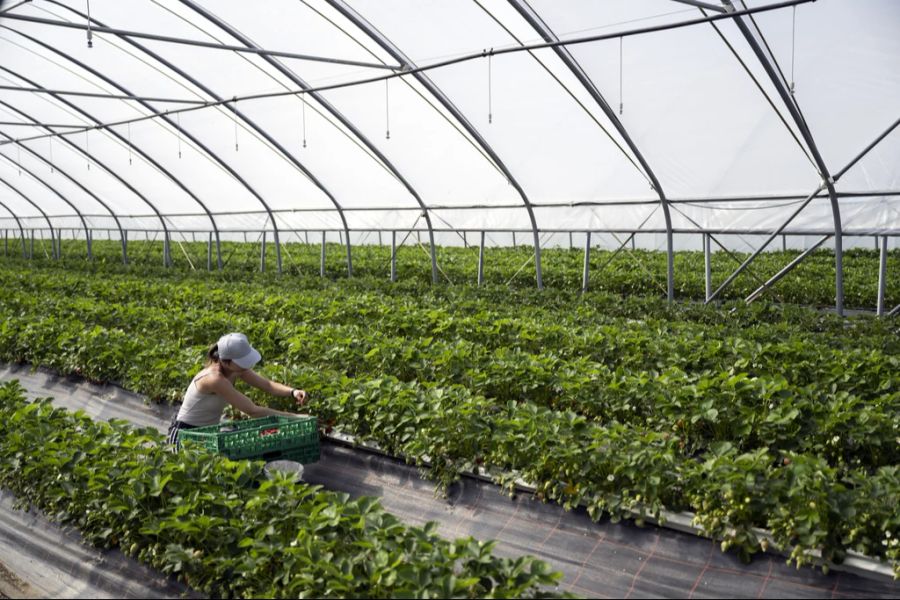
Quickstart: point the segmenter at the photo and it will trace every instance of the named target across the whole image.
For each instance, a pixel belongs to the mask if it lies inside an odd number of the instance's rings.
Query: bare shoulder
[[[234,387],[229,379],[216,369],[206,369],[199,374],[195,384],[198,390],[202,393],[220,393],[226,387]]]

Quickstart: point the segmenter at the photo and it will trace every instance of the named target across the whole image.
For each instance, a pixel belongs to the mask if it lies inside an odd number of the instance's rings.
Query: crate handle
[[[260,436],[265,436],[274,434],[279,432],[279,428],[271,428],[260,431]]]

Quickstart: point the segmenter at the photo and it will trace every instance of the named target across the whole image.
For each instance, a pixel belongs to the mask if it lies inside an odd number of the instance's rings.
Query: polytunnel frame
[[[225,161],[193,135],[172,121],[167,113],[161,113],[155,109],[150,109],[156,114],[161,116],[170,126],[174,127],[204,151],[211,158],[218,163],[225,169],[255,197],[260,201],[271,221],[276,249],[277,271],[282,273],[282,263],[278,227],[274,216],[270,208],[261,195],[233,168]],[[117,38],[131,45],[157,61],[219,102],[224,100],[209,89],[189,74],[151,50],[120,33],[113,33]],[[62,4],[55,0],[46,0],[86,19],[90,22],[95,22],[104,27],[103,23],[71,7]],[[265,133],[248,118],[241,114],[236,108],[225,103],[224,106],[233,112],[260,134],[269,139]],[[217,259],[221,266],[221,254],[219,244],[218,230],[216,227],[217,243]],[[300,165],[300,170],[307,174],[313,182],[317,183],[315,179]],[[123,87],[104,77],[112,85],[124,91]],[[327,196],[328,192],[322,186],[318,185]],[[285,153],[279,146],[279,151]]]
[[[669,302],[674,301],[674,246],[670,206],[661,184],[653,171],[631,138],[621,121],[616,116],[597,87],[565,46],[553,45],[553,49],[556,54],[578,80],[607,117],[628,146],[645,171],[646,176],[650,178],[653,189],[659,196],[666,226],[667,254],[667,298]],[[558,42],[559,38],[532,7],[524,0],[508,0],[513,7],[546,42]],[[587,275],[584,279],[586,288]]]
[[[675,27],[681,27],[695,24],[703,22],[711,22],[718,19],[719,17],[724,16],[736,21],[738,17],[764,11],[798,4],[809,0],[799,0],[801,1],[785,2],[774,5],[770,5],[753,9],[737,10],[732,6],[731,14],[722,15],[718,15],[704,19],[680,23],[668,24],[664,26],[647,28],[641,30],[625,32],[620,32],[606,36],[599,36],[594,39],[602,39],[605,37],[623,37],[626,35],[633,35],[641,33],[647,33],[661,29],[667,29]],[[829,192],[830,198],[834,204],[838,196],[842,196],[843,194],[836,193],[833,187],[833,183],[837,180],[837,176],[833,178],[829,177],[824,181],[822,186],[804,201],[804,207],[811,200],[820,193],[822,187],[830,187]],[[685,1],[684,3],[689,4],[703,8],[707,8],[714,9],[721,12],[723,10],[704,3],[689,1]],[[557,45],[562,45],[574,43],[578,43],[584,41],[592,41],[589,37],[588,39],[570,40],[563,42]],[[767,70],[771,76],[771,67],[768,63],[765,57],[761,57],[761,62],[768,67]],[[779,234],[786,227],[787,223],[784,223],[772,236],[773,238]],[[689,233],[709,233],[711,230],[703,228],[698,231],[692,231]],[[878,141],[877,139],[863,154],[873,147]],[[734,233],[734,231],[723,230],[722,233]],[[546,44],[543,47],[557,46],[553,44]],[[747,265],[745,264],[738,269],[738,273]],[[758,253],[761,249],[752,257],[747,262],[749,263]],[[434,68],[441,65],[432,65],[427,68]],[[877,233],[871,235],[882,235],[884,238],[884,233]],[[78,27],[77,23],[66,24]],[[260,50],[260,54],[267,53],[269,52]],[[839,256],[842,252],[838,251],[835,254]],[[883,138],[890,130],[885,132],[882,136]],[[753,231],[753,233],[762,233],[759,231]],[[856,159],[857,160],[861,158],[862,154]],[[789,101],[787,106],[791,108]],[[871,193],[878,195],[876,191]],[[519,49],[529,49],[524,47],[523,47]],[[759,51],[758,46],[755,50]],[[727,0],[723,0],[723,2],[727,2]],[[857,233],[854,235],[862,235]],[[892,315],[895,311],[891,311]],[[861,194],[864,195],[871,195],[869,194]],[[793,216],[788,221],[789,223]],[[471,59],[470,57],[465,60]],[[848,169],[852,164],[847,167]],[[733,275],[736,276],[737,272]],[[751,38],[753,36],[747,36]],[[752,39],[750,40],[752,45]],[[402,76],[404,73],[400,73]]]
[[[438,283],[438,274],[433,227],[428,207],[419,194],[400,171],[357,126],[318,92],[308,91],[311,87],[297,74],[269,55],[260,52],[260,57],[305,91],[344,126],[380,160],[403,185],[418,203],[423,212],[429,234],[432,268],[432,283]],[[179,0],[186,6],[249,48],[260,50],[254,43],[228,23],[199,6],[192,0]],[[347,241],[348,273],[352,274],[350,232],[342,210],[334,199],[345,228]]]
[[[843,236],[839,205],[834,186],[834,180],[818,149],[813,137],[795,99],[786,87],[783,78],[778,76],[772,64],[778,65],[771,55],[764,52],[745,22],[743,16],[733,16],[733,21],[745,38],[779,94],[812,154],[823,182],[822,186],[827,188],[832,209],[834,225],[835,263],[836,272],[835,276],[836,308],[837,314],[843,316],[844,312],[843,267]],[[721,0],[726,13],[730,15],[737,11],[731,0]],[[764,40],[761,32],[754,22],[754,26],[760,38]],[[722,285],[717,292],[726,286]]]
[[[36,208],[44,218],[50,228],[51,244],[51,250],[53,255],[53,259],[56,260],[59,258],[56,245],[53,225],[45,211],[28,196],[20,190],[1,177],[0,178],[0,183],[1,183],[13,191],[27,202]]]
[[[12,216],[16,223],[20,231],[22,248],[23,259],[26,255],[26,246],[24,229],[19,218],[4,202],[0,201],[0,205]],[[9,238],[5,237],[5,241]]]
[[[18,147],[23,149],[34,156],[39,160],[57,171],[92,198],[99,204],[108,211],[115,222],[120,235],[120,239],[122,247],[123,263],[127,263],[127,249],[126,234],[122,227],[117,214],[98,196],[65,170],[61,168],[31,148],[17,141],[11,141],[8,143],[16,143]],[[8,104],[4,101],[0,100],[0,104],[5,106],[24,116],[35,124],[40,123],[22,111]],[[89,236],[87,241],[88,245],[88,255],[91,259],[91,236]],[[54,187],[54,194],[61,195]],[[2,132],[5,137],[10,138],[5,132]],[[17,161],[13,161],[18,165],[21,166]],[[71,144],[77,149],[77,145]],[[66,142],[72,144],[67,139]]]
[[[18,160],[13,160],[2,153],[2,157],[12,164],[16,165],[18,169],[25,171],[28,175],[42,186],[48,189],[56,195],[65,203],[73,209],[84,227],[88,258],[91,259],[90,234],[90,229],[84,216],[77,206],[42,178],[37,176],[33,171],[24,166]],[[14,139],[5,132],[0,129],[0,134],[12,141]],[[61,246],[58,252],[61,256]]]
[[[153,203],[116,172],[109,168],[104,162],[97,159],[87,148],[83,149],[71,140],[63,138],[63,141],[105,171],[147,204],[154,212],[162,225],[164,233],[168,238],[168,230],[163,216]],[[32,122],[35,126],[46,128],[41,125],[39,121],[22,110],[4,101],[1,103]],[[66,100],[54,95],[57,100],[74,109],[96,123],[101,123],[87,112]],[[0,69],[36,87],[36,83],[12,70],[0,65]],[[123,245],[123,262],[127,263],[127,234],[123,233],[122,241]],[[19,147],[25,147],[21,143]],[[51,166],[55,166],[50,161]]]
[[[366,19],[349,6],[342,0],[326,0],[326,2],[377,43],[407,70],[412,72],[413,77],[436,99],[437,99],[454,118],[475,140],[480,147],[485,151],[515,189],[522,199],[531,221],[535,252],[536,279],[538,289],[543,289],[543,282],[541,264],[541,250],[538,227],[532,206],[524,190],[519,183],[487,141],[458,108],[429,77],[416,69],[416,65],[393,42]]]
[[[211,222],[216,239],[218,269],[222,268],[219,231],[213,215],[205,205],[182,181],[143,150],[140,145],[133,143],[130,139],[126,140],[123,136],[112,128],[106,128],[114,137],[135,151],[160,172],[179,187],[203,209]],[[123,101],[131,100],[138,103],[154,113],[160,113],[150,105],[148,100],[134,96],[128,89],[88,65],[25,33],[7,28],[34,43],[73,63],[90,74],[120,90],[128,96]],[[36,86],[49,93],[60,102],[73,108],[98,124],[102,123],[86,111],[61,97],[56,92],[51,92],[40,86]],[[164,266],[171,266],[171,255],[169,234],[165,231],[164,244]],[[168,124],[182,130],[167,117],[163,117]],[[25,81],[30,81],[22,76],[15,75]],[[169,218],[174,215],[164,215]]]
[[[175,178],[163,167],[157,163],[143,152],[139,147],[124,140],[120,134],[109,127],[108,133],[122,142],[127,144],[157,168],[161,172],[174,182],[180,185],[180,182]],[[163,258],[164,266],[168,267],[171,263],[169,241],[169,235],[164,222],[166,216],[159,212],[154,205],[145,199],[157,215],[163,225],[164,237],[164,249]],[[49,92],[50,95],[62,104],[71,108],[97,124],[101,124],[101,121],[80,107],[62,97],[55,92]],[[10,69],[0,66],[1,69],[24,81],[31,83],[36,89],[48,92],[45,88],[14,71]],[[39,45],[48,49],[66,58],[68,58],[57,50],[20,32],[15,32]],[[0,102],[11,109],[29,118],[25,113],[5,102]],[[50,126],[34,121],[35,126],[51,130]],[[81,217],[82,215],[74,205],[60,195]],[[75,63],[89,71],[100,76],[96,72],[72,59]],[[116,174],[110,173],[117,179],[124,184],[124,180]],[[179,186],[189,195],[193,197],[193,194],[183,186]],[[123,261],[127,262],[126,258],[127,254],[123,254]],[[105,167],[102,162],[94,161],[98,164]],[[88,250],[89,258],[91,252],[89,246]],[[123,237],[127,240],[127,234]],[[51,167],[56,166],[51,163]],[[81,221],[84,223],[83,216]],[[5,136],[9,137],[5,132]]]

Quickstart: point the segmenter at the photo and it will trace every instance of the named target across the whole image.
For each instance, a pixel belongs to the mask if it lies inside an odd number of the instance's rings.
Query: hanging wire
[[[488,123],[491,124],[492,122],[492,61],[493,49],[492,47],[488,55]]]
[[[796,4],[792,8],[792,44],[791,67],[791,72],[790,93],[793,95],[795,91],[794,70],[795,48],[796,20]]]
[[[91,26],[92,22],[90,14],[90,0],[87,0],[87,48],[93,48],[92,37],[92,31]]]
[[[301,97],[303,102],[302,107],[302,147],[305,148],[307,147],[306,126],[306,103],[305,94],[302,94]]]
[[[132,153],[131,130],[131,124],[129,121],[128,126],[128,139],[129,161],[129,165],[132,165]]]
[[[620,99],[619,114],[622,115],[623,113],[623,39],[621,36],[618,41],[620,41],[619,50],[620,65],[619,90]]]
[[[182,159],[181,140],[180,114],[181,113],[176,113],[176,121],[177,129],[176,133],[178,142],[178,159]]]
[[[389,88],[388,84],[389,80],[385,78],[385,97],[386,119],[386,139],[389,140],[390,138],[390,131],[389,108]]]
[[[239,149],[238,142],[238,128],[236,114],[237,116],[237,97],[234,95],[233,100],[234,104],[232,118],[233,116],[234,127],[235,149],[236,153]]]

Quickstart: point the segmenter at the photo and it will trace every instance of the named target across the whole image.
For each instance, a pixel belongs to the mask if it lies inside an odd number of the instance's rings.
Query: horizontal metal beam
[[[647,234],[666,234],[666,228],[639,229],[605,228],[577,229],[545,228],[540,232],[561,234],[570,233]],[[673,233],[681,235],[698,235],[706,233],[717,235],[768,235],[772,232],[765,230],[721,230],[674,229]],[[477,233],[483,231],[490,233],[531,233],[531,228],[443,228],[435,227],[434,231],[442,233]],[[882,236],[900,239],[900,229],[891,231],[871,230],[844,230],[845,237],[867,237]],[[387,233],[393,231],[427,231],[426,227],[416,228],[392,227],[370,228],[354,228],[349,231],[356,233]],[[290,233],[299,233],[311,231],[322,232],[322,231],[347,233],[344,228],[291,228],[279,227],[279,231]],[[818,230],[798,230],[778,234],[788,236],[814,236],[833,235],[833,232]],[[218,229],[223,234],[259,233],[272,230],[256,229]],[[171,229],[181,233],[208,234],[212,229]],[[164,231],[161,229],[127,227],[128,231],[153,233]],[[114,228],[90,227],[94,231],[119,231]],[[52,218],[67,217],[74,218],[78,215],[70,214],[66,215],[48,215]],[[110,219],[110,215],[94,215]],[[0,217],[0,222],[10,217]],[[35,227],[35,231],[43,228]],[[40,218],[36,214],[33,218]]]
[[[11,19],[58,27],[82,30],[89,30],[94,33],[102,33],[169,43],[266,56],[312,61],[385,70],[396,70],[402,68],[398,66],[311,55],[280,51],[253,48],[237,45],[230,45],[191,39],[118,29],[102,26],[55,20],[19,14],[11,15],[4,15],[4,19]]]
[[[135,100],[166,103],[175,103],[197,105],[204,105],[208,103],[204,100],[192,99],[182,99],[155,97],[144,97],[129,95],[121,95],[106,93],[77,91],[71,90],[55,90],[32,87],[25,87],[6,85],[0,85],[0,90],[47,94],[56,95],[87,97],[120,100]]]
[[[764,196],[766,197],[726,198],[696,198],[671,200],[672,204],[711,203],[718,202],[745,202],[801,200],[805,197],[798,196]],[[549,203],[533,204],[538,208],[577,207],[584,206],[651,205],[658,205],[658,200],[642,200],[640,201],[596,201],[565,203]],[[475,204],[471,205],[429,205],[429,210],[473,210],[520,209],[522,204]],[[380,211],[384,212],[405,211],[421,212],[420,206],[358,206],[356,207],[342,207],[343,212],[363,212]],[[337,212],[335,207],[323,207],[319,208],[306,208],[272,209],[272,214],[282,214],[316,212]],[[900,190],[892,191],[862,192],[852,192],[838,193],[838,197],[900,196]],[[214,213],[218,216],[264,215],[267,213],[256,210],[224,211]],[[204,217],[207,213],[179,213],[165,215],[169,217]],[[122,217],[135,218],[145,218],[153,216],[148,214],[121,214]],[[702,229],[675,229],[679,232],[700,231]],[[777,205],[770,208],[778,208]]]
[[[22,126],[29,127],[52,128],[80,128],[84,127],[84,124],[79,124],[75,125],[71,124],[60,124],[38,123],[30,122],[32,123],[7,121],[0,121],[0,126]]]

